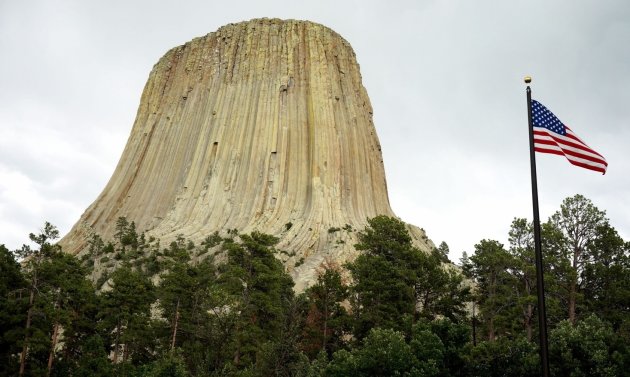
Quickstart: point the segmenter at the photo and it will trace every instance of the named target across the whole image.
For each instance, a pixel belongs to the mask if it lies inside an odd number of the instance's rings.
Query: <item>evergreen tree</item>
[[[577,307],[580,296],[581,284],[582,282],[581,275],[590,260],[589,249],[589,244],[593,242],[597,236],[597,229],[606,222],[605,212],[601,211],[593,205],[590,200],[578,194],[574,196],[565,199],[561,205],[560,210],[552,215],[551,221],[557,228],[561,230],[565,238],[566,246],[566,253],[564,256],[569,262],[571,267],[567,276],[568,282],[568,318],[571,323],[575,323],[577,316]]]
[[[464,275],[451,264],[442,264],[442,259],[438,251],[435,250],[429,254],[425,253],[419,254],[418,265],[413,266],[416,277],[414,285],[414,298],[416,305],[416,317],[422,317],[430,319],[441,317],[445,317],[455,321],[462,319],[468,314],[463,304],[471,300],[470,288],[464,281]]]
[[[523,337],[517,337],[512,339],[504,338],[500,338],[495,341],[484,341],[477,344],[477,346],[471,347],[464,353],[465,365],[460,375],[475,377],[536,377],[540,376],[540,366],[539,355],[535,345]],[[559,373],[557,376],[566,376]]]
[[[199,248],[181,236],[162,250],[158,241],[137,233],[134,222],[118,219],[114,244],[94,235],[80,261],[51,244],[59,232],[48,222],[40,234],[29,236],[37,247],[24,246],[14,253],[23,259],[20,267],[13,254],[0,244],[0,375],[67,376],[160,376],[215,375],[238,376],[533,376],[539,374],[535,335],[536,299],[532,225],[525,219],[513,219],[509,234],[509,250],[495,240],[480,240],[472,257],[463,256],[460,270],[444,261],[449,249],[445,242],[428,254],[415,247],[404,223],[381,215],[369,220],[366,229],[358,233],[359,258],[348,264],[350,286],[339,268],[329,263],[312,286],[299,296],[293,295],[293,282],[275,255],[278,238],[256,232],[240,235],[233,229],[225,240],[216,233],[205,239]],[[630,287],[630,247],[589,200],[579,195],[565,200],[558,212],[541,227],[547,307],[550,329],[551,368],[554,374],[578,376],[622,376],[630,368]],[[476,282],[476,297],[486,341],[470,345],[470,329],[465,323],[464,304],[470,299],[463,275]],[[86,276],[93,260],[95,270],[107,272],[99,277],[99,296]]]
[[[597,227],[594,241],[588,245],[589,262],[585,265],[582,277],[583,281],[582,286],[585,310],[612,324],[614,331],[630,331],[630,243],[624,242],[615,229],[606,222]],[[630,333],[625,333],[626,339],[630,341]]]
[[[279,337],[271,340],[262,345],[260,352],[258,354],[255,368],[257,376],[280,376],[284,377],[297,376],[303,376],[307,374],[309,370],[309,359],[300,349],[301,340],[304,327],[306,314],[308,307],[305,295],[299,295],[291,299],[286,308],[286,313]]]
[[[359,232],[359,243],[354,247],[362,252],[353,262],[348,264],[347,268],[351,272],[353,280],[351,301],[355,320],[354,335],[359,339],[365,337],[371,328],[378,327],[393,329],[402,331],[408,327],[403,321],[403,317],[409,323],[415,314],[415,296],[414,288],[417,278],[414,268],[420,265],[421,252],[413,247],[410,236],[403,222],[397,219],[384,216],[378,216],[368,220],[368,225],[364,231]]]
[[[550,332],[550,342],[549,346],[550,358],[550,367],[552,375],[563,376],[593,376],[612,377],[628,375],[629,350],[626,342],[614,335],[612,328],[594,315],[590,315],[582,321],[578,321],[574,324],[567,320],[562,322]]]
[[[465,277],[470,279],[474,278],[473,267],[473,265],[466,251],[462,251],[462,258],[461,256],[459,266],[461,269],[462,273]]]
[[[305,336],[302,347],[309,356],[313,358],[323,351],[328,355],[332,355],[337,350],[342,348],[344,344],[343,337],[350,329],[349,325],[350,317],[342,303],[348,298],[348,287],[343,281],[341,273],[338,267],[328,265],[319,275],[315,284],[306,290],[306,296],[308,300],[309,308],[304,329]]]
[[[99,335],[90,335],[81,345],[79,356],[76,360],[76,364],[71,370],[67,370],[67,375],[79,377],[108,377],[113,375],[113,369],[108,357],[105,346],[102,339]]]
[[[570,261],[566,258],[567,252],[567,245],[566,240],[561,230],[550,220],[541,225],[541,246],[543,257],[546,308],[548,324],[551,327],[566,319],[569,299],[570,288],[573,275]]]
[[[22,274],[20,267],[13,255],[4,245],[0,245],[0,375],[14,375],[18,373],[19,358],[15,356],[20,354],[20,350],[18,343],[23,337],[24,313],[26,310],[26,303],[22,296],[28,296],[27,282]]]
[[[38,245],[37,250],[25,245],[15,253],[24,260],[24,274],[27,280],[28,300],[20,360],[19,375],[24,375],[27,367],[27,358],[32,355],[30,366],[32,373],[42,373],[46,368],[45,356],[50,347],[47,334],[48,322],[45,315],[48,303],[45,292],[41,285],[47,283],[41,279],[41,266],[46,260],[59,251],[59,247],[50,242],[58,238],[60,232],[51,224],[46,221],[44,227],[40,233],[36,235],[32,233],[28,235],[32,242]]]
[[[130,222],[124,217],[119,217],[116,222],[115,228],[115,232],[114,237],[120,247],[122,252],[126,251],[127,247],[130,247],[135,250],[138,246],[138,236],[134,221]]]
[[[520,329],[524,329],[524,334],[529,341],[533,340],[536,327],[537,295],[537,285],[535,263],[533,225],[524,218],[514,218],[509,233],[510,247],[508,251],[511,256],[512,265],[506,267],[506,271],[514,277],[514,305],[512,310],[513,322],[506,324],[516,334]],[[564,289],[568,270],[568,265],[563,258],[564,237],[559,229],[551,221],[542,225],[541,232],[545,287],[545,296],[547,312],[549,323],[553,324],[562,319],[561,308],[559,301],[566,297]]]
[[[336,377],[355,376],[360,377],[383,376],[406,376],[410,377],[439,376],[442,371],[439,366],[443,365],[444,347],[439,337],[429,331],[419,330],[415,332],[409,343],[405,342],[405,337],[402,333],[389,329],[373,328],[367,335],[360,346],[350,351],[342,350],[336,352],[326,371],[326,376]]]
[[[441,364],[437,356],[433,358],[440,370],[440,376],[459,376],[465,368],[465,355],[467,348],[470,344],[470,328],[467,324],[455,322],[447,318],[444,318],[431,321],[422,321],[414,326],[414,338],[418,338],[420,330],[434,334],[440,340],[442,347],[440,351],[442,355]]]
[[[278,242],[278,238],[253,231],[250,235],[239,235],[240,242],[224,242],[224,248],[227,253],[227,262],[220,266],[219,282],[222,288],[228,295],[231,302],[228,310],[236,315],[234,326],[229,340],[232,351],[232,365],[238,369],[245,369],[255,364],[257,353],[266,342],[279,339],[285,319],[287,306],[293,297],[293,282],[291,278],[284,270],[284,266],[274,256],[275,250],[273,246]]]
[[[384,216],[379,216],[368,220],[368,225],[365,230],[359,233],[359,243],[354,247],[363,252],[352,262],[347,265],[353,279],[351,302],[355,319],[354,334],[360,340],[374,327],[388,328],[408,332],[410,324],[421,316],[427,318],[445,316],[456,319],[464,314],[463,305],[469,294],[468,289],[463,283],[463,278],[459,272],[451,268],[442,268],[439,252],[425,253],[414,247],[409,234],[404,223],[397,219]]]
[[[473,265],[473,273],[477,286],[477,298],[487,339],[491,341],[495,340],[498,334],[503,333],[510,328],[511,318],[510,311],[515,303],[516,280],[509,270],[514,264],[513,258],[504,248],[502,244],[494,240],[483,240],[475,246],[475,253],[470,259]]]
[[[3,277],[0,281],[0,289],[7,300],[0,303],[2,327],[7,326],[2,338],[3,352],[6,363],[5,370],[15,374],[44,375],[49,376],[71,366],[79,345],[83,338],[93,331],[96,296],[92,285],[86,278],[87,271],[75,257],[62,253],[59,247],[50,243],[58,236],[57,228],[46,222],[44,228],[39,235],[29,234],[30,240],[39,246],[35,250],[25,245],[15,253],[24,258],[22,266],[25,274],[20,274],[19,268],[5,247],[0,247],[0,265]],[[19,354],[19,370],[12,370],[16,365],[14,355]],[[16,349],[16,345],[21,342],[22,353]],[[63,331],[63,342],[59,341]]]
[[[150,360],[152,333],[150,322],[150,311],[151,305],[154,301],[154,287],[145,275],[140,272],[132,270],[127,264],[115,271],[112,275],[111,289],[103,293],[103,300],[101,310],[99,314],[99,324],[103,332],[104,337],[113,347],[113,363],[126,362],[132,356],[135,364]]]
[[[168,353],[149,364],[146,364],[142,369],[141,375],[144,377],[186,377],[190,376],[186,368],[183,356],[177,353]]]
[[[57,359],[61,362],[60,368],[72,368],[80,351],[81,343],[84,339],[95,331],[94,321],[97,308],[95,291],[91,283],[86,277],[87,271],[74,256],[59,252],[53,254],[40,265],[40,272],[41,292],[45,292],[45,298],[40,302],[45,303],[45,313],[49,323],[50,344],[48,354],[47,366],[48,374],[52,371]]]
[[[441,262],[446,263],[451,263],[451,262],[448,256],[450,252],[450,248],[446,242],[442,241],[439,245],[437,249],[436,249],[439,255]]]
[[[516,288],[514,292],[516,304],[515,309],[515,317],[520,318],[518,321],[524,330],[528,342],[533,339],[534,324],[536,319],[535,316],[537,305],[535,258],[534,252],[533,225],[523,218],[515,218],[512,223],[509,233],[509,240],[510,246],[509,251],[513,258],[514,265],[509,269],[516,279]]]
[[[162,315],[166,320],[161,332],[163,352],[171,352],[177,348],[181,350],[183,359],[191,372],[195,374],[214,369],[223,363],[217,361],[226,355],[221,354],[223,344],[233,325],[234,315],[223,310],[229,302],[217,283],[217,272],[212,259],[208,259],[196,265],[180,262],[170,265],[168,273],[164,275],[160,285],[157,290],[160,306],[163,310]]]

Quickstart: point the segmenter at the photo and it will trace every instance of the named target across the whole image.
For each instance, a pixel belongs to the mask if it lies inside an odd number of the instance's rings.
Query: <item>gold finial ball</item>
[[[531,83],[532,79],[530,76],[525,76],[524,81],[527,84]]]

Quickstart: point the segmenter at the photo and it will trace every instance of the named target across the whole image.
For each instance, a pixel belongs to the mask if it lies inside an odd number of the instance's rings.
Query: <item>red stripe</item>
[[[592,170],[600,172],[603,174],[607,171],[603,168],[586,164],[566,158],[573,165]],[[554,150],[552,150],[536,147],[534,148],[536,152],[552,154],[563,156],[564,156],[564,153],[560,151]],[[607,166],[606,162],[603,164]]]
[[[555,134],[542,131],[535,132],[535,134],[543,136],[547,136],[551,138],[556,141],[558,146],[564,150],[562,147],[562,145],[568,146],[588,152],[594,154],[598,156],[603,160],[605,160],[605,158],[584,144],[577,144],[565,141],[553,135]],[[590,159],[593,157],[589,157],[586,159]],[[576,151],[571,153],[577,153]],[[578,140],[580,139],[575,138]]]
[[[576,136],[572,134],[568,134],[568,132],[565,136],[574,140],[575,140],[582,146],[581,149],[586,149],[590,152],[597,155],[602,158],[605,158],[602,155],[594,151],[592,148],[585,144],[584,143],[581,139]]]
[[[602,168],[602,167],[585,164],[581,162],[572,160],[567,158],[568,161],[573,165],[586,169],[597,171],[603,174],[606,174],[606,169]],[[535,148],[533,149],[537,152],[544,153],[555,154],[559,156],[564,156],[564,154],[560,151],[549,149]],[[605,164],[603,164],[607,166],[609,165]]]
[[[569,160],[570,163],[576,166],[577,166],[591,170],[600,172],[603,174],[605,174],[606,170],[603,168],[585,164],[575,161]]]
[[[565,156],[563,152],[562,151],[547,149],[535,146],[535,148],[534,148],[536,152],[546,153],[559,155],[561,156]]]
[[[535,145],[555,145],[561,148],[565,155],[569,155],[587,160],[594,162],[603,164],[607,166],[607,162],[602,159],[570,150],[562,148],[562,145],[559,145],[553,141],[548,140],[534,139]],[[562,152],[557,153],[562,155]]]
[[[588,146],[578,137],[573,132],[571,129],[565,126],[570,132],[567,132],[565,136],[571,138],[575,140],[589,149],[592,153],[596,154],[604,159],[604,157],[600,154]]]
[[[604,157],[600,155],[589,147],[582,143],[576,138],[574,138],[580,142],[578,143],[568,142],[568,141],[557,138],[552,132],[536,131],[534,131],[534,134],[551,137],[552,138],[558,143],[561,144],[580,149],[585,150],[594,154],[596,154],[603,158]],[[573,138],[569,134],[565,136]]]

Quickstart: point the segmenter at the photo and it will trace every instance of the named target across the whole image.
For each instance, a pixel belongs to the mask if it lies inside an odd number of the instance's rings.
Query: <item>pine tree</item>
[[[343,347],[343,336],[349,331],[350,317],[342,303],[348,298],[348,288],[342,277],[339,267],[334,265],[328,264],[325,269],[321,271],[315,284],[306,290],[305,294],[308,301],[309,308],[304,329],[305,336],[302,347],[312,359],[322,351],[329,355]]]
[[[113,375],[113,369],[107,354],[105,346],[102,339],[99,335],[91,335],[82,342],[79,355],[76,360],[76,365],[70,369],[72,376],[81,377],[108,377]]]
[[[568,318],[571,323],[575,323],[577,316],[577,308],[582,282],[581,275],[585,268],[589,262],[589,244],[593,242],[597,236],[597,229],[606,222],[605,212],[601,211],[588,199],[578,194],[574,196],[565,199],[561,205],[559,210],[551,216],[551,221],[557,228],[561,230],[565,238],[567,252],[564,256],[570,263],[570,267],[568,278]]]
[[[59,237],[59,231],[51,224],[46,221],[44,227],[40,233],[36,235],[32,233],[29,236],[30,240],[39,246],[34,250],[26,245],[16,252],[18,256],[24,259],[24,265],[25,275],[28,282],[28,303],[24,328],[24,335],[22,343],[22,351],[20,355],[20,361],[19,376],[24,375],[27,365],[27,358],[29,354],[34,355],[38,353],[45,353],[48,348],[46,332],[40,329],[46,327],[46,321],[39,323],[43,316],[47,302],[42,294],[41,266],[46,260],[59,251],[59,247],[50,243]],[[41,358],[33,358],[33,369],[45,369]],[[33,326],[36,319],[38,326]]]
[[[96,298],[94,289],[90,281],[86,278],[87,271],[74,256],[59,252],[52,255],[40,265],[40,278],[42,291],[46,293],[46,315],[49,320],[50,342],[47,364],[47,375],[50,375],[56,360],[61,357],[61,363],[71,367],[79,352],[80,344],[84,338],[95,331],[94,322],[96,311]],[[63,331],[63,346],[60,347],[61,334]],[[57,355],[58,348],[62,351]]]
[[[509,239],[510,245],[509,252],[514,258],[511,260],[515,263],[510,269],[511,274],[516,278],[516,288],[514,292],[516,301],[516,310],[515,317],[521,317],[519,321],[525,331],[526,337],[530,342],[533,337],[535,318],[535,311],[537,307],[536,282],[536,277],[533,234],[533,225],[523,218],[515,218],[512,223],[509,233]]]
[[[166,327],[162,333],[163,352],[172,352],[177,349],[181,349],[183,359],[193,373],[197,373],[218,367],[217,360],[222,357],[221,352],[222,346],[232,326],[233,314],[224,310],[228,302],[226,295],[220,288],[217,282],[217,271],[212,259],[208,259],[196,265],[180,262],[170,264],[168,273],[162,276],[162,281],[157,290],[157,295],[165,322]]]
[[[21,298],[24,296],[28,297],[28,285],[14,256],[4,245],[0,245],[0,375],[14,375],[18,373],[19,360],[15,356],[20,354],[19,342],[23,337],[24,312],[26,311],[25,300]]]
[[[255,364],[256,354],[264,343],[279,339],[286,314],[287,305],[293,298],[293,282],[291,278],[284,270],[284,266],[274,256],[275,250],[273,246],[278,242],[278,238],[253,231],[250,235],[240,234],[240,242],[225,242],[223,247],[227,254],[227,262],[219,267],[219,282],[222,288],[228,295],[230,300],[229,311],[236,314],[234,328],[231,334],[230,345],[232,352],[232,365],[238,369],[242,369]]]
[[[508,269],[514,265],[513,257],[505,250],[502,244],[494,240],[483,240],[475,246],[475,253],[470,259],[473,265],[473,273],[477,286],[477,299],[486,333],[487,339],[491,341],[495,340],[498,334],[509,328],[510,318],[510,311],[515,303],[514,293],[516,284],[514,276],[509,273]]]
[[[624,330],[630,331],[630,243],[624,241],[609,223],[605,222],[596,229],[596,236],[593,242],[588,245],[589,262],[585,265],[582,277],[582,289],[584,297],[584,310],[595,314],[600,318],[612,324],[614,331]],[[630,340],[630,332],[624,335]]]
[[[379,216],[368,220],[368,226],[359,235],[359,242],[355,247],[362,252],[354,261],[346,266],[352,275],[351,300],[355,320],[354,335],[360,340],[374,327],[388,328],[401,331],[408,332],[411,324],[420,317],[431,318],[438,316],[446,316],[454,319],[463,315],[465,311],[463,306],[469,294],[468,288],[464,286],[461,274],[453,268],[442,266],[439,251],[426,253],[413,246],[410,236],[404,223],[397,219],[385,216]]]
[[[103,293],[103,301],[99,317],[99,325],[104,332],[104,336],[113,347],[113,360],[114,364],[127,361],[133,354],[134,362],[138,363],[150,359],[151,345],[150,309],[154,299],[154,286],[143,273],[132,270],[128,265],[120,268],[112,274],[112,280],[111,289]]]

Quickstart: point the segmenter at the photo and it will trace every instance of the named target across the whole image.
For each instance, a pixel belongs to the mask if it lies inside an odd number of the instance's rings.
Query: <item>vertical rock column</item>
[[[143,92],[135,123],[121,158],[107,186],[61,243],[65,250],[75,254],[85,248],[88,235],[94,231],[107,238],[113,236],[116,219],[122,215],[135,222],[138,229],[167,242],[180,234],[197,242],[213,232],[237,228],[241,233],[256,230],[281,237],[280,248],[297,254],[284,260],[299,288],[313,281],[316,268],[327,258],[341,262],[353,258],[354,229],[363,229],[367,218],[382,214],[393,216],[389,204],[381,151],[372,120],[372,108],[361,78],[354,52],[348,42],[328,28],[311,22],[270,19],[260,19],[225,26],[214,32],[172,49],[154,66]],[[417,242],[428,247],[416,227]],[[297,260],[305,261],[295,268]]]

